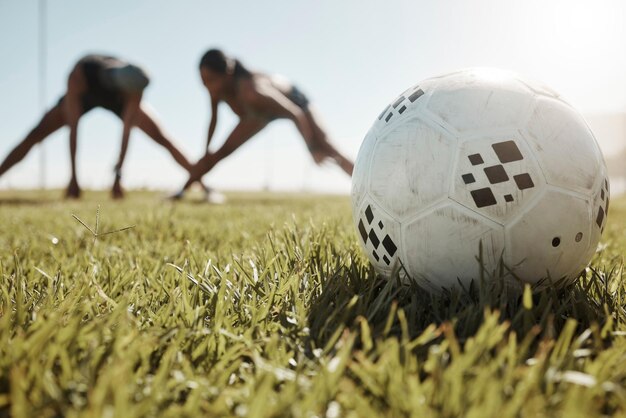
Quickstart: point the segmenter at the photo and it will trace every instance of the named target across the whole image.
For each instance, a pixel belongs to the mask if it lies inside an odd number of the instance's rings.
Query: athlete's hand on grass
[[[112,197],[115,199],[120,199],[124,198],[124,192],[119,178],[116,178],[112,188]]]
[[[81,190],[76,180],[76,179],[73,178],[70,182],[66,190],[66,198],[79,198],[81,194]]]

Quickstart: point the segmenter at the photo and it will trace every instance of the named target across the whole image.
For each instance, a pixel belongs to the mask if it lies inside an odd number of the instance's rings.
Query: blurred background
[[[115,0],[88,2],[76,0],[0,0],[0,159],[5,157],[64,91],[68,73],[78,58],[90,52],[111,54],[142,65],[149,71],[152,81],[144,96],[184,154],[194,161],[202,155],[210,114],[208,94],[203,90],[197,67],[200,57],[208,47],[221,47],[251,68],[286,75],[307,94],[319,110],[338,149],[354,159],[364,135],[382,108],[401,91],[422,79],[463,67],[488,66],[510,69],[548,84],[584,114],[594,131],[609,164],[614,192],[626,189],[626,3],[621,0],[527,0],[519,3],[496,0],[399,1],[321,0],[310,2],[289,0],[224,2],[211,1]],[[204,178],[209,185],[222,189],[239,190],[308,191],[348,194],[351,180],[335,166],[315,167],[292,122],[275,121]],[[97,108],[81,120],[79,131],[78,174],[82,188],[110,188],[123,126],[112,113]],[[62,128],[0,179],[0,188],[63,188],[69,179],[68,131]],[[165,150],[134,129],[125,166],[124,187],[170,190],[180,187],[187,177]],[[220,145],[237,120],[223,104],[212,147]]]

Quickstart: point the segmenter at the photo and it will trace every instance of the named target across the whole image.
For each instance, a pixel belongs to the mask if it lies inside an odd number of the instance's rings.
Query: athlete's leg
[[[333,159],[348,175],[352,175],[353,167],[353,163],[332,146],[328,139],[328,136],[317,115],[314,109],[309,106],[305,113],[306,117],[314,132],[314,143],[310,151],[315,161],[319,163],[325,157]]]
[[[136,126],[138,127],[156,142],[166,148],[178,164],[180,165],[188,171],[191,171],[192,165],[186,158],[173,144],[166,136],[154,117],[149,110],[143,105],[141,105],[136,116]]]
[[[7,156],[0,166],[0,177],[12,167],[24,158],[34,145],[42,141],[48,136],[66,124],[63,110],[60,102],[47,112],[40,121],[28,134]]]
[[[70,149],[71,175],[71,179],[66,190],[66,198],[79,198],[81,194],[81,190],[78,184],[77,177],[76,163],[77,143],[77,124],[70,127],[69,147]]]
[[[87,88],[86,80],[81,66],[77,64],[73,69],[68,78],[66,98],[62,101],[64,115],[66,122],[69,126],[70,130],[69,138],[71,169],[71,179],[66,190],[66,198],[79,198],[81,194],[81,190],[78,184],[76,165],[77,138],[78,134],[78,126],[81,116],[89,110],[84,108],[82,97]]]

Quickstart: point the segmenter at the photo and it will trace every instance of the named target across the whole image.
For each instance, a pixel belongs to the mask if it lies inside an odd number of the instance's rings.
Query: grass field
[[[171,204],[150,193],[133,193],[123,203],[111,202],[105,193],[89,193],[81,203],[59,200],[60,191],[46,194],[1,192],[0,197],[0,417],[179,417],[216,416],[375,417],[379,416],[448,417],[588,417],[626,414],[626,323],[623,257],[626,247],[626,199],[613,201],[607,229],[590,269],[572,287],[506,298],[495,285],[437,296],[426,295],[409,286],[378,280],[361,252],[352,226],[349,198],[266,195],[232,195],[226,205],[212,206],[191,201]],[[133,229],[95,237],[71,215],[75,214],[93,229],[99,204],[99,233],[133,225]]]

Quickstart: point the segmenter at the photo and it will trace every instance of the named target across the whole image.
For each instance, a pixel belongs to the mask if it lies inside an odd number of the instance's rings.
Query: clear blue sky
[[[355,158],[361,140],[381,108],[399,92],[422,79],[443,72],[471,66],[491,66],[515,70],[552,86],[583,112],[626,111],[626,5],[621,0],[546,0],[504,1],[500,0],[384,1],[345,0],[293,1],[124,1],[88,2],[76,0],[48,0],[46,104],[50,107],[64,91],[68,71],[79,57],[88,52],[108,52],[147,67],[153,79],[145,96],[185,154],[194,160],[201,156],[209,118],[208,97],[202,89],[197,70],[198,59],[208,47],[219,46],[253,68],[287,75],[307,93],[320,111],[337,147]],[[351,181],[336,167],[314,167],[295,128],[288,121],[277,121],[204,179],[221,188],[257,188],[268,185],[275,189],[306,189],[347,192]],[[0,159],[4,157],[41,116],[38,94],[38,2],[34,0],[0,0]],[[109,187],[120,141],[121,124],[107,111],[95,110],[81,121],[79,136],[79,179],[84,187]],[[137,131],[132,134],[124,181],[128,187],[146,186],[172,189],[184,182],[185,174],[164,151]],[[46,141],[48,186],[63,187],[69,178],[67,130],[61,130]],[[30,187],[38,185],[38,157],[36,151],[0,180],[0,187]],[[236,121],[226,106],[222,106],[214,145],[221,143]]]

